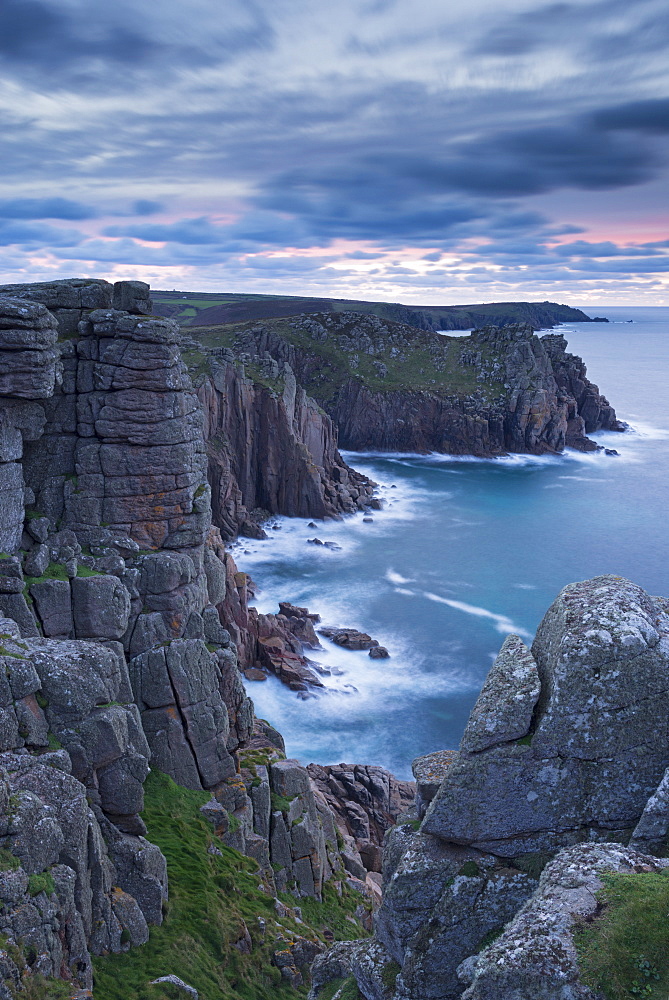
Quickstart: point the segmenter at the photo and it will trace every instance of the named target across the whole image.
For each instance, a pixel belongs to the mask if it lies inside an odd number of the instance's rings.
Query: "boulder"
[[[533,713],[529,710],[537,689],[534,667],[519,639],[507,647],[501,666],[496,665],[467,726],[458,759],[452,764],[426,815],[423,829],[451,842],[470,845],[507,857],[566,846],[587,838],[628,839],[669,764],[669,620],[663,602],[650,598],[640,587],[620,577],[606,576],[567,586],[548,611],[537,632],[531,651],[542,687]]]

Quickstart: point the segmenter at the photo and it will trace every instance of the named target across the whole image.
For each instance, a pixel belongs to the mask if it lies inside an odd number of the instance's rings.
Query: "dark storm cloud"
[[[189,3],[122,0],[92,10],[86,0],[0,0],[0,182],[0,243],[42,249],[61,259],[119,266],[231,268],[231,272],[341,279],[348,260],[360,275],[369,261],[380,280],[429,283],[454,272],[438,264],[446,253],[530,274],[551,280],[611,264],[633,271],[664,262],[661,244],[629,247],[577,239],[552,249],[555,237],[584,230],[562,207],[567,190],[593,193],[593,206],[604,192],[622,192],[630,200],[661,175],[660,136],[669,124],[669,100],[648,97],[668,92],[655,83],[651,62],[666,31],[659,16],[664,0],[569,0],[551,3],[478,0],[442,5],[420,0],[410,7],[391,0],[342,0],[325,33],[318,7],[305,0],[193,0]],[[337,258],[345,267],[326,271],[326,259],[315,256],[293,267],[275,257],[245,257],[268,251],[330,247],[341,240],[361,242],[365,249],[345,246]],[[417,248],[432,278],[417,276],[410,262],[386,263],[404,248]],[[38,220],[92,220],[87,227],[87,237]],[[480,280],[498,280],[483,268]]]
[[[509,17],[504,20],[498,17],[498,23],[470,48],[473,53],[488,55],[511,56],[524,54],[535,50],[539,47],[550,44],[555,37],[555,32],[567,24],[571,30],[574,19],[579,13],[578,8],[569,3],[553,3],[546,6]]]
[[[664,0],[637,0],[633,5],[626,0],[596,0],[590,3],[553,2],[517,13],[500,12],[492,16],[492,25],[470,47],[470,54],[508,58],[521,57],[567,46],[571,52],[590,61],[626,60],[642,54],[663,49],[669,35],[669,27]]]
[[[654,254],[661,255],[661,248],[653,249],[652,245],[644,244],[637,246],[620,246],[609,241],[594,243],[583,241],[576,241],[571,243],[562,244],[555,247],[553,252],[559,256],[572,257],[647,257]]]
[[[97,214],[94,208],[76,201],[70,201],[66,198],[13,198],[0,200],[0,219],[68,219],[72,221],[78,221],[82,219],[94,219]]]
[[[592,123],[595,128],[601,130],[619,130],[661,134],[669,133],[669,98],[663,98],[632,102],[600,110],[592,114]]]
[[[90,31],[92,20],[70,16],[50,3],[44,3],[39,0],[4,0],[0,6],[0,53],[8,63],[27,64],[33,67],[39,66],[42,73],[83,59],[101,59],[122,63],[132,63],[149,55],[156,48],[149,39],[121,26],[109,25],[101,38]]]
[[[197,30],[198,17],[195,11],[189,22],[170,31],[173,14],[179,20],[179,5],[170,0],[154,11],[124,3],[95,8],[95,13],[84,0],[65,5],[56,0],[2,0],[0,7],[0,57],[4,62],[3,75],[13,72],[20,78],[44,82],[59,89],[119,91],[130,90],[136,77],[151,78],[155,81],[173,76],[186,67],[200,67],[227,62],[250,50],[268,48],[273,38],[272,27],[256,0],[245,0],[243,17],[235,16],[242,6],[231,3]]]
[[[98,213],[92,207],[66,199],[57,197],[50,198],[28,198],[6,199],[0,200],[0,218],[11,219],[31,219],[35,220],[49,218],[74,221],[90,219],[95,217]]]
[[[114,237],[129,237],[150,242],[167,242],[198,245],[207,244],[220,244],[224,238],[220,227],[213,226],[205,217],[189,219],[183,219],[178,222],[169,224],[137,224],[125,226],[111,226],[103,229],[103,235]]]

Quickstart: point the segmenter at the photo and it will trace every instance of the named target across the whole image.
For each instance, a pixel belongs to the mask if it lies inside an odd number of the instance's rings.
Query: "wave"
[[[508,616],[496,613],[484,608],[459,601],[442,597],[430,592],[424,591],[423,596],[429,600],[446,605],[456,610],[472,615],[493,620],[497,631],[503,634],[514,633],[526,638],[531,638],[531,633],[515,625]]]
[[[629,425],[625,434],[648,440],[665,440],[669,439],[669,429],[657,427],[653,425],[640,421],[633,420]]]
[[[371,451],[367,452],[346,452],[342,454],[349,465],[359,468],[358,459],[388,462],[412,468],[458,465],[479,464],[496,467],[518,468],[527,467],[552,467],[569,462],[586,462],[596,460],[608,460],[610,456],[605,456],[603,452],[580,452],[570,448],[558,454],[550,454],[536,455],[524,453],[513,453],[497,456],[487,457],[468,455],[455,455],[437,452],[424,453]],[[620,432],[598,432],[611,434],[619,443],[621,439]],[[369,474],[373,477],[375,473],[370,469]],[[594,441],[598,435],[591,435]],[[664,433],[656,430],[658,434]]]

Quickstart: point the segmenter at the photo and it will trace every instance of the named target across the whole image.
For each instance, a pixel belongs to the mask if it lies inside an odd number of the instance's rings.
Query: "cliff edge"
[[[298,381],[335,422],[342,447],[356,451],[438,452],[486,457],[514,451],[535,454],[558,453],[567,446],[587,451],[597,447],[586,435],[601,430],[623,430],[613,408],[588,379],[582,359],[568,353],[566,339],[557,333],[538,337],[529,325],[482,328],[465,337],[450,337],[356,313],[318,314],[252,325],[203,329],[196,334],[201,343],[225,348],[248,358],[268,358],[290,366]]]

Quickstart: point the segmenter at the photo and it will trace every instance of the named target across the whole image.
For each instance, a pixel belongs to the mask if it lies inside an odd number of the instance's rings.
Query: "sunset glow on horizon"
[[[661,0],[585,0],[556,4],[456,0],[446,8],[429,0],[342,0],[335,11],[303,0],[231,2],[224,9],[210,0],[156,5],[122,0],[91,17],[83,0],[7,0],[0,12],[0,99],[4,150],[0,188],[0,282],[86,277],[146,279],[156,288],[390,299],[419,304],[546,298],[578,304],[669,304],[669,226],[667,134],[669,130],[668,29]]]

